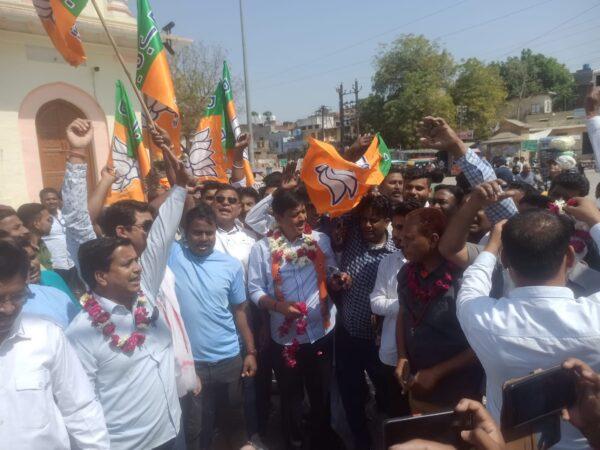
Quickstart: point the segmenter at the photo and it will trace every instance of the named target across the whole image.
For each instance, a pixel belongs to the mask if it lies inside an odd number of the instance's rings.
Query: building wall
[[[42,188],[41,171],[38,155],[31,151],[31,145],[37,146],[37,136],[32,132],[30,112],[22,111],[24,99],[39,95],[46,98],[52,98],[52,88],[35,90],[47,85],[62,87],[54,90],[56,94],[69,93],[73,98],[64,98],[84,111],[92,109],[95,102],[97,110],[104,113],[105,121],[97,117],[94,121],[95,137],[94,146],[95,166],[98,172],[105,165],[114,121],[114,86],[117,78],[126,82],[126,78],[110,46],[98,44],[84,44],[88,59],[86,64],[74,69],[64,62],[46,36],[0,30],[0,53],[3,59],[3,66],[0,72],[0,84],[2,92],[0,99],[0,180],[2,180],[0,192],[0,203],[15,206],[28,201],[37,201],[37,192]],[[135,71],[135,49],[124,49],[123,53],[131,70]],[[139,105],[129,87],[129,94],[135,109],[139,112]],[[90,104],[84,107],[72,99],[79,99]],[[94,66],[100,70],[94,72]]]

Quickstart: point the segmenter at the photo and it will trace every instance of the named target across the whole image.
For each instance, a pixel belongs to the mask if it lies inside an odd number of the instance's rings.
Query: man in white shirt
[[[590,84],[589,91],[584,103],[587,119],[587,128],[590,141],[593,149],[596,165],[596,171],[600,172],[600,117],[598,114],[598,110],[600,106],[600,88],[596,87],[592,84]]]
[[[401,250],[402,244],[401,234],[403,229],[405,216],[410,212],[419,208],[417,203],[400,202],[394,210],[392,216],[392,236],[395,246],[400,250],[385,256],[379,264],[375,285],[370,297],[371,309],[374,315],[384,316],[379,351],[379,357],[383,365],[388,391],[386,402],[386,414],[390,417],[396,417],[411,414],[407,398],[402,394],[400,384],[394,374],[398,360],[396,337],[396,323],[399,310],[398,291],[398,273],[407,260]]]
[[[242,263],[245,273],[247,272],[249,255],[252,247],[256,241],[243,226],[239,219],[241,212],[241,203],[239,195],[236,189],[232,185],[222,184],[216,191],[213,203],[210,205],[215,213],[217,224],[215,250],[219,251],[233,257]]]
[[[470,344],[484,367],[487,378],[486,394],[490,413],[499,421],[502,404],[502,387],[508,379],[524,376],[539,368],[546,369],[560,364],[569,357],[575,357],[583,360],[596,370],[600,369],[600,294],[576,298],[571,289],[566,287],[568,270],[575,264],[574,249],[568,244],[574,227],[566,218],[541,210],[530,210],[513,217],[502,228],[501,224],[496,226],[485,249],[465,272],[456,305],[458,318]],[[600,213],[591,200],[577,197],[578,206],[565,208],[566,212],[589,225],[591,235],[596,243],[600,242]],[[507,267],[516,288],[498,300],[489,297],[492,281],[492,273],[496,265],[500,247],[503,265]],[[561,423],[562,440],[554,448],[576,449],[587,447],[587,441],[569,424]],[[504,196],[499,188],[482,193],[490,203]]]
[[[86,167],[82,155],[92,136],[90,122],[78,120],[69,126],[68,135],[72,148],[63,186],[64,212],[67,229],[67,245],[72,254],[78,254],[82,277],[91,290],[91,295],[103,311],[109,314],[115,329],[105,337],[102,327],[93,327],[88,312],[84,310],[76,317],[67,330],[67,336],[75,348],[102,404],[113,449],[172,449],[184,435],[180,431],[181,411],[176,388],[175,361],[171,332],[163,316],[155,306],[165,271],[170,247],[180,221],[186,195],[185,185],[188,178],[181,163],[169,161],[177,175],[176,183],[160,208],[157,218],[152,222],[152,215],[133,212],[133,222],[115,227],[113,237],[96,239],[87,208]],[[144,340],[139,347],[124,352],[112,342],[116,335],[124,341],[135,332],[141,332]],[[139,309],[145,299],[148,303],[145,307],[152,323],[144,332],[136,325]]]
[[[293,191],[279,190],[273,196],[272,208],[277,224],[276,233],[259,241],[252,249],[248,273],[248,289],[253,302],[270,313],[270,330],[273,364],[281,395],[284,440],[288,446],[300,447],[304,441],[310,441],[310,448],[321,449],[335,448],[336,436],[331,427],[330,393],[333,357],[333,330],[336,318],[336,309],[328,295],[325,283],[329,280],[329,286],[339,290],[351,281],[346,273],[334,277],[330,268],[334,268],[336,263],[329,239],[325,234],[314,231],[307,233],[305,227],[307,219],[304,197]],[[310,423],[308,433],[302,430],[302,405],[305,389],[310,403]],[[279,263],[276,257],[280,254],[291,255],[289,260],[282,257]],[[314,251],[314,263],[307,256]]]
[[[40,449],[109,449],[109,440],[102,409],[87,378],[78,358],[59,327],[39,317],[21,311],[30,294],[26,281],[29,268],[29,259],[24,250],[7,241],[0,241],[0,447],[13,450]]]
[[[41,204],[43,204],[53,218],[52,225],[50,232],[47,236],[43,236],[42,239],[51,253],[53,270],[59,274],[73,291],[79,293],[83,293],[81,280],[80,280],[73,260],[67,249],[66,242],[65,223],[60,206],[60,196],[57,190],[53,188],[45,188],[40,191],[39,196]]]

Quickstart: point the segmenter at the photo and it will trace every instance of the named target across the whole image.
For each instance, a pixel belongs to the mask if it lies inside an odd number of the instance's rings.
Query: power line
[[[597,23],[586,29],[579,29],[574,33],[562,36],[558,36],[557,38],[541,42],[541,46],[550,43],[566,39],[566,38],[577,35],[590,30],[598,29]],[[586,23],[593,21],[597,22],[600,18],[598,17],[593,17],[589,19],[575,24],[572,24],[561,31],[569,30],[574,27],[577,27]],[[494,54],[499,53],[508,49],[514,49],[514,44],[509,45],[505,45],[494,50]],[[553,36],[557,36],[556,34]]]
[[[441,39],[446,37],[451,36],[483,26],[487,25],[494,22],[501,20],[539,6],[540,6],[551,2],[555,0],[544,0],[537,3],[505,14],[501,16],[496,17],[483,22],[479,22],[463,28],[444,34],[434,38],[434,40]]]
[[[281,83],[255,88],[255,90],[263,90],[283,86],[319,76],[334,72],[359,65],[371,61],[369,60],[364,60],[341,66],[328,70],[312,74],[291,80],[288,80]]]
[[[500,58],[507,56],[514,52],[515,50],[519,50],[536,41],[542,38],[552,32],[560,28],[566,24],[585,14],[593,9],[597,8],[600,4],[600,3],[596,3],[596,4],[589,8],[581,12],[576,15],[569,18],[548,30],[545,31],[532,39],[528,40],[516,47],[513,47],[513,49],[501,55],[500,54]]]
[[[361,40],[349,45],[342,47],[313,59],[304,62],[296,65],[294,65],[280,71],[275,75],[270,75],[258,80],[258,82],[274,78],[282,74],[297,68],[303,67],[313,62],[319,61],[334,55],[356,47],[385,35],[389,34],[403,28],[414,24],[458,6],[463,3],[464,3],[470,0],[460,0],[448,6],[422,16],[401,25]]]

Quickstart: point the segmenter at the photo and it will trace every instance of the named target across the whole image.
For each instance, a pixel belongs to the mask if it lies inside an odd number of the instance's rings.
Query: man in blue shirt
[[[243,422],[240,377],[253,377],[256,372],[256,349],[252,332],[248,324],[244,271],[241,263],[233,257],[214,250],[217,227],[214,212],[206,205],[200,204],[187,213],[184,221],[185,231],[185,242],[178,242],[172,249],[169,265],[175,276],[177,297],[180,303],[181,312],[190,340],[197,373],[202,383],[202,392],[197,396],[189,396],[184,407],[184,416],[187,443],[190,448],[210,448],[216,421],[217,407],[228,403],[232,410],[226,420],[232,421],[232,413]],[[238,448],[246,442],[245,436],[229,436],[231,447]],[[242,361],[236,327],[244,341],[246,356]]]

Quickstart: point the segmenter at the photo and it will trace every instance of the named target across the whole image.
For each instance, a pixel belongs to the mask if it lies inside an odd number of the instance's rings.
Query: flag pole
[[[144,100],[142,95],[134,81],[133,77],[128,69],[124,60],[119,50],[113,37],[108,28],[104,18],[96,1],[97,0],[91,0],[92,3],[109,40],[122,67],[141,105],[142,111],[147,118],[147,122],[152,129],[156,130],[155,124],[148,108]]]

